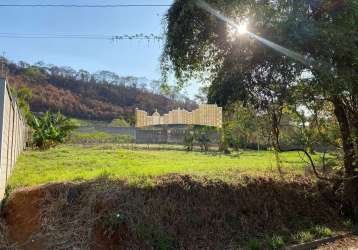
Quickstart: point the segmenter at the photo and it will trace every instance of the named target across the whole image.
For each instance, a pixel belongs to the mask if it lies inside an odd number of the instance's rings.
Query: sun
[[[234,25],[227,25],[228,33],[229,34],[229,38],[231,41],[235,41],[238,37],[247,33],[248,31],[248,22],[244,21]]]
[[[237,28],[237,32],[240,34],[244,34],[247,33],[247,23],[243,23],[239,24],[236,28]]]

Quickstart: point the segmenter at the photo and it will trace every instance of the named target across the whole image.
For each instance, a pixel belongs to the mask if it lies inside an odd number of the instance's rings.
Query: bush
[[[187,130],[185,133],[184,138],[184,146],[187,151],[192,151],[194,146],[194,139],[195,139],[193,134],[192,131]]]
[[[32,145],[37,148],[43,149],[47,149],[58,144],[65,142],[65,140],[69,135],[77,126],[59,112],[57,113],[46,112],[43,116],[37,116],[32,113],[29,117],[28,123],[32,130]]]
[[[194,126],[194,136],[195,140],[199,145],[201,149],[201,151],[208,151],[209,147],[210,140],[209,133],[212,128],[205,126]]]
[[[209,147],[209,144],[210,140],[208,134],[204,132],[200,132],[197,136],[196,139],[201,149],[201,151],[208,151]]]

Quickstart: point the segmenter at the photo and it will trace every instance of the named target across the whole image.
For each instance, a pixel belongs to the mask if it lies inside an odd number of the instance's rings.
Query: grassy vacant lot
[[[164,250],[177,249],[280,249],[285,245],[300,243],[328,236],[345,229],[336,210],[319,192],[314,180],[292,176],[305,173],[306,164],[297,152],[284,153],[280,154],[281,168],[286,174],[285,178],[250,178],[250,176],[278,177],[278,173],[275,154],[267,151],[246,151],[239,154],[223,155],[216,152],[185,152],[181,146],[147,145],[130,145],[99,144],[90,146],[65,145],[46,151],[26,151],[21,155],[11,178],[10,185],[14,188],[48,183],[96,179],[91,181],[61,183],[14,190],[6,200],[5,214],[12,214],[3,223],[9,231],[9,239],[15,239],[19,245],[36,243],[47,247],[39,247],[35,249],[91,249],[96,245],[100,249],[117,249],[119,245],[126,249],[160,249]],[[0,217],[0,245],[7,242],[7,238],[1,238],[2,222]],[[319,159],[318,153],[314,158]]]
[[[146,149],[127,149],[114,145],[81,146],[65,145],[46,151],[27,151],[22,154],[18,161],[10,181],[12,187],[29,186],[53,182],[87,180],[102,176],[109,176],[113,178],[125,179],[130,183],[147,183],[153,177],[172,173],[189,174],[195,176],[202,176],[229,181],[243,175],[277,175],[278,171],[275,156],[272,152],[264,151],[246,151],[238,155],[223,155],[214,153],[189,152],[164,149],[160,150]],[[281,166],[286,173],[299,174],[304,172],[306,164],[297,152],[280,153]]]

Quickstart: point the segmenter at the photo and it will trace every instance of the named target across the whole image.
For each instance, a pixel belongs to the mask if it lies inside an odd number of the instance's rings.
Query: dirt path
[[[358,250],[358,236],[354,236],[346,238],[334,242],[326,244],[318,248],[318,250]]]

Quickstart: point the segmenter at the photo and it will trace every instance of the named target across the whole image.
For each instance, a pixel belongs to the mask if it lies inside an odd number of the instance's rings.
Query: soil
[[[44,197],[43,188],[35,188],[31,189],[22,189],[17,192],[13,193],[7,204],[6,209],[5,219],[10,240],[24,246],[25,249],[33,250],[42,248],[40,243],[34,240],[30,240],[30,238],[35,232],[39,231],[41,227],[40,220],[40,216],[41,202]]]
[[[317,249],[319,250],[338,250],[336,249],[343,250],[358,250],[358,236],[352,236],[334,242],[332,243],[325,244],[322,246]]]

